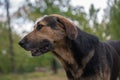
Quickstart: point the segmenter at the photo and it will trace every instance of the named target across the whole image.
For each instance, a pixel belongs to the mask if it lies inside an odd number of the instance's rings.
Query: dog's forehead
[[[37,23],[43,20],[47,15],[44,16],[36,19],[34,26],[35,25],[37,25]]]
[[[51,24],[55,22],[56,21],[54,16],[50,16],[46,15],[42,17],[41,17],[36,20],[35,25],[37,25],[37,23],[42,23]]]
[[[55,28],[57,23],[57,18],[54,16],[48,15],[46,15],[42,17],[37,19],[34,26],[37,26],[38,24],[47,25],[52,28]]]

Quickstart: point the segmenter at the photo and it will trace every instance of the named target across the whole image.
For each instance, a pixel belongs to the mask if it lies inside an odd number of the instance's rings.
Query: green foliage
[[[110,23],[109,23],[111,28],[112,36],[112,38],[117,39],[119,39],[120,41],[120,30],[119,32],[120,28],[120,0],[114,0],[114,2],[112,6],[111,5],[110,16]]]
[[[8,35],[7,30],[8,29],[4,28],[4,24],[1,24],[0,22],[0,45],[1,43],[0,50],[0,55],[1,53],[0,58],[0,72],[2,72],[7,73],[5,72],[10,71],[10,59],[9,61],[10,57],[10,56],[8,52],[8,47],[7,46],[9,45],[8,38],[7,33]]]

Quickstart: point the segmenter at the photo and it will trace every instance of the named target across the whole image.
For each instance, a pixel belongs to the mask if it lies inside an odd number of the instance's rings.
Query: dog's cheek
[[[54,31],[54,35],[53,33],[54,37],[54,40],[59,41],[64,40],[67,35],[66,36],[65,32],[61,31],[57,30],[59,31]]]

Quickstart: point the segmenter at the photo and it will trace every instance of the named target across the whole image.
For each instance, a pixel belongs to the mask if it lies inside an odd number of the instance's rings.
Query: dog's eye
[[[36,29],[39,30],[44,26],[40,24],[39,24]]]

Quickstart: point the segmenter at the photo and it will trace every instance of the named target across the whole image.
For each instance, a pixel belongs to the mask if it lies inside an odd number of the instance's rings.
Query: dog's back
[[[113,53],[113,56],[115,56],[116,61],[115,59],[116,62],[114,62],[114,65],[117,65],[116,69],[114,69],[112,76],[111,74],[112,78],[113,79],[117,80],[114,78],[118,77],[118,75],[119,75],[119,79],[120,80],[120,45],[120,41],[115,41],[111,40],[111,41],[106,42],[111,45],[115,50],[117,52],[117,56],[116,57]],[[115,73],[119,70],[119,74]]]
[[[112,41],[108,41],[108,42],[117,52],[120,57],[120,41],[116,41],[110,40]]]

